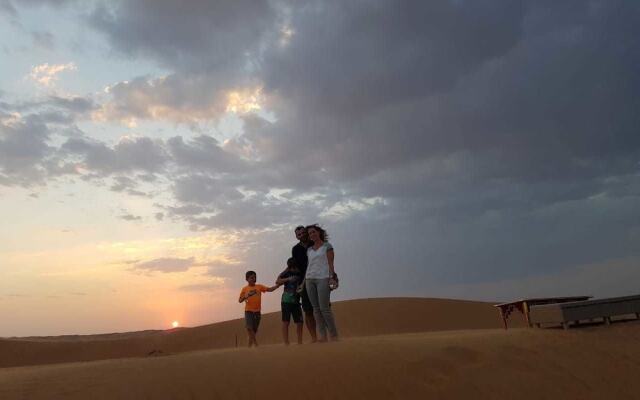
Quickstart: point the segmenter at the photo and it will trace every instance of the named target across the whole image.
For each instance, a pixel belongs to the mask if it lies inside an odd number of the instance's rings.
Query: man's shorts
[[[259,323],[260,325],[261,313],[257,312],[245,311],[245,320],[246,328],[256,332],[258,331]]]
[[[282,322],[290,322],[292,316],[295,323],[301,323],[303,322],[301,309],[300,304],[296,303],[281,303],[282,317]]]
[[[306,285],[300,294],[301,296],[302,310],[306,313],[312,313],[313,311],[313,307],[309,299],[309,297],[307,292]]]

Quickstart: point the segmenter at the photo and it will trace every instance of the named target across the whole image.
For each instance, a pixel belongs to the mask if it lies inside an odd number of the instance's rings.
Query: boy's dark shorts
[[[306,313],[312,313],[313,311],[313,307],[309,299],[309,298],[306,287],[304,287],[304,288],[300,294],[301,296],[302,310]]]
[[[295,323],[302,323],[303,321],[301,309],[300,304],[296,303],[281,303],[282,317],[282,322],[290,322],[292,316]]]
[[[260,325],[261,313],[257,312],[245,311],[245,318],[246,328],[256,332],[258,331],[259,323]]]

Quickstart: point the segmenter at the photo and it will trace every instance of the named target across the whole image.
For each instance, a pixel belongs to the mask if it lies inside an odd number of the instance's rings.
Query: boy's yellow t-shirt
[[[243,297],[248,294],[255,290],[255,294],[251,295],[245,302],[245,311],[256,312],[261,312],[261,293],[266,292],[268,288],[266,286],[259,284],[255,284],[253,287],[248,285],[242,288],[241,292],[239,297]]]

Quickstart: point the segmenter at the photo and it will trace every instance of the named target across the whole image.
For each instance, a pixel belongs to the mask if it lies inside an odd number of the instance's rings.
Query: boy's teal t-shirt
[[[299,302],[299,296],[295,293],[284,292],[282,296],[282,303],[291,303],[295,304]]]
[[[299,295],[296,291],[298,287],[302,281],[302,277],[300,273],[287,270],[281,274],[280,273],[279,279],[284,279],[292,276],[296,279],[286,282],[284,285],[284,290],[282,296],[282,303],[291,303],[295,304],[299,303],[300,299]]]

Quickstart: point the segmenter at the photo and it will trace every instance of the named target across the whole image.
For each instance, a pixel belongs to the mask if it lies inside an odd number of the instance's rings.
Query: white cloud
[[[65,64],[54,64],[50,65],[46,63],[32,67],[29,77],[39,85],[46,87],[50,87],[54,86],[58,78],[57,75],[62,72],[67,71],[72,71],[77,70],[76,65],[72,62]]]
[[[131,127],[136,125],[136,120],[159,120],[188,124],[219,119],[230,114],[243,116],[265,111],[265,107],[270,99],[264,94],[261,84],[239,85],[230,85],[225,81],[207,76],[193,75],[179,73],[155,78],[139,77],[129,81],[123,81],[106,87],[104,91],[111,98],[91,115],[95,122],[108,121],[117,121]]]

